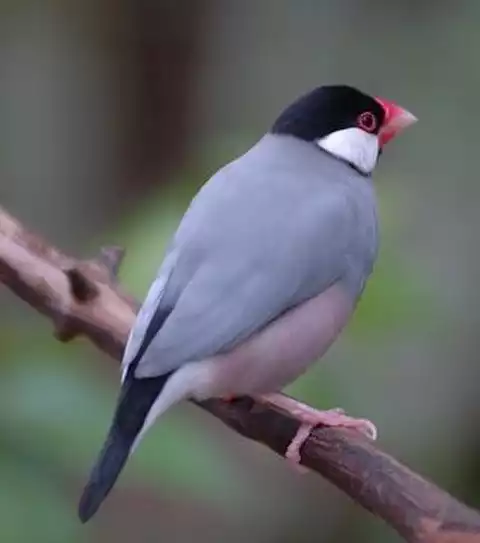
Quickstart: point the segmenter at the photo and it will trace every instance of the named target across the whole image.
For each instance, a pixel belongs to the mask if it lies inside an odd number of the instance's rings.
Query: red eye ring
[[[375,131],[377,127],[377,120],[374,114],[369,111],[365,111],[358,116],[357,121],[357,126],[366,132],[371,133]]]

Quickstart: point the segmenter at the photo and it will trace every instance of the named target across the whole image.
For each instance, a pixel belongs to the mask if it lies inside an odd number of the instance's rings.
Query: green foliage
[[[411,331],[415,330],[419,323],[427,321],[433,314],[432,305],[433,301],[432,296],[421,284],[418,269],[414,272],[389,249],[385,248],[381,252],[373,275],[367,286],[349,327],[349,334],[359,341],[366,341],[371,340],[370,334],[381,337],[407,329]]]

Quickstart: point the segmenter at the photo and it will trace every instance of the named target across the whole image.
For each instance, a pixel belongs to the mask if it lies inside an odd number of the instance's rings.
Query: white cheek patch
[[[363,173],[370,174],[374,169],[377,163],[379,151],[379,143],[377,135],[366,132],[358,128],[349,128],[334,132],[320,139],[315,142],[318,146],[334,156],[347,162]]]

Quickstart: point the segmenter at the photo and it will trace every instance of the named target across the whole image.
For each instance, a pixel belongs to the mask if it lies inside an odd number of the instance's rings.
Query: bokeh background
[[[379,425],[381,446],[470,505],[480,505],[480,418],[478,346],[480,261],[476,239],[480,227],[478,166],[479,2],[348,0],[327,1],[139,0],[66,0],[38,2],[21,0],[0,2],[0,204],[67,252],[88,258],[103,244],[116,243],[128,248],[121,279],[131,292],[142,298],[160,262],[166,244],[191,197],[212,172],[257,141],[287,101],[321,83],[345,82],[400,103],[416,114],[421,121],[391,145],[383,157],[376,176],[381,211],[382,245],[379,262],[352,325],[322,362],[288,389],[291,394],[318,407],[342,406],[355,415],[370,417]],[[78,495],[107,429],[118,387],[118,366],[83,341],[64,346],[52,339],[52,326],[0,287],[0,541],[7,543],[212,542],[291,543],[363,541],[399,542],[397,535],[316,475],[298,476],[279,458],[257,444],[247,442],[192,405],[180,405],[167,414],[145,440],[95,521],[82,527],[75,516]]]

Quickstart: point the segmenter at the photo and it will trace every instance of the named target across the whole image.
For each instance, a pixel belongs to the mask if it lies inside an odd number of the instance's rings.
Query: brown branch
[[[54,322],[57,337],[66,342],[81,334],[87,337],[98,347],[115,358],[120,359],[129,329],[133,323],[138,304],[121,290],[114,279],[124,252],[118,248],[105,248],[99,258],[87,261],[79,261],[65,255],[25,228],[0,208],[0,280],[15,293]],[[352,431],[320,427],[315,430],[305,444],[302,451],[302,464],[322,475],[346,493],[355,501],[374,514],[382,518],[410,542],[435,543],[480,543],[480,515],[407,468],[363,438]],[[299,422],[289,414],[272,405],[260,404],[250,398],[243,398],[231,403],[214,400],[203,402],[200,406],[214,415],[240,434],[265,445],[282,456],[299,426]]]

